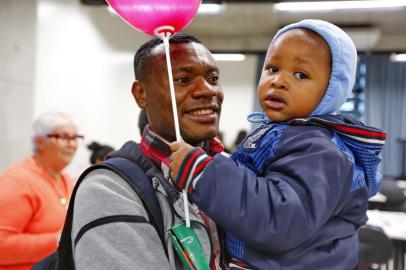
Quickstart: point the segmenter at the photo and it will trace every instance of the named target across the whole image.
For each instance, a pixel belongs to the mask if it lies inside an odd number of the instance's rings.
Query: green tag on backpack
[[[186,268],[189,270],[210,270],[210,266],[207,262],[205,255],[199,240],[192,227],[186,227],[185,224],[181,224],[172,228],[168,231],[168,235],[171,242]]]

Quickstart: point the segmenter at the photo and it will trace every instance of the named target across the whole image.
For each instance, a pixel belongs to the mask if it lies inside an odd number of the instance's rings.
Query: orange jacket
[[[72,191],[72,184],[70,179],[66,174],[62,174],[62,179],[58,182],[54,180],[35,162],[33,158],[28,158],[19,162],[0,175],[0,270],[23,270],[30,269],[32,265],[56,250],[57,244],[57,239],[62,228],[65,218],[67,204],[63,205],[60,198],[69,198]]]

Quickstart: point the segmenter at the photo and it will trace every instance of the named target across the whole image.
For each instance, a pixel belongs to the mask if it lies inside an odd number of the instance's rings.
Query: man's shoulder
[[[84,177],[77,190],[75,201],[75,212],[79,215],[91,216],[89,220],[106,215],[106,213],[112,213],[121,212],[127,209],[127,212],[133,212],[132,207],[139,208],[142,204],[138,195],[124,179],[120,175],[113,171],[105,168],[99,168],[101,169],[96,169],[90,172]],[[93,212],[91,215],[88,211]],[[142,211],[141,208],[137,212]]]
[[[100,196],[102,194],[108,195],[113,193],[122,192],[125,190],[132,190],[132,189],[124,178],[117,173],[113,171],[106,168],[98,168],[89,172],[83,179],[78,188],[78,196],[82,195],[86,197]]]
[[[131,159],[138,156],[143,154],[141,150],[140,144],[134,141],[127,141],[116,151],[112,152],[109,156],[110,157],[120,157],[124,158]]]
[[[145,172],[151,171],[152,170],[156,172],[157,168],[154,164],[152,160],[145,154],[141,148],[141,144],[133,141],[127,141],[120,149],[114,152],[109,155],[109,158],[123,158],[128,160],[135,164]]]
[[[78,182],[77,193],[76,198],[83,198],[86,200],[90,198],[95,201],[101,201],[107,198],[122,197],[139,202],[140,198],[139,192],[141,191],[145,185],[138,183],[144,183],[145,177],[149,178],[145,170],[140,166],[138,166],[125,158],[118,163],[107,162],[91,167],[83,174]],[[137,170],[133,170],[132,165],[137,166]]]

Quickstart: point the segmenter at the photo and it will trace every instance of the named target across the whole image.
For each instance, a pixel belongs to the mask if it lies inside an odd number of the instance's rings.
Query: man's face
[[[269,119],[278,122],[300,117],[305,117],[311,114],[319,103],[324,95],[327,88],[331,72],[331,59],[329,47],[321,37],[311,31],[302,29],[293,29],[279,36],[268,50],[259,84],[257,90],[259,102],[262,108],[267,115]]]
[[[203,45],[193,42],[188,43],[178,43],[170,44],[171,61],[181,136],[188,143],[195,145],[207,139],[213,138],[218,134],[219,120],[223,98],[223,93],[219,83],[219,71],[211,54]],[[149,118],[151,129],[167,140],[172,141],[176,140],[173,119],[172,109],[165,54],[163,45],[162,44],[152,49],[152,58],[150,62],[149,74],[145,76],[147,79],[139,84],[145,89],[145,105]]]

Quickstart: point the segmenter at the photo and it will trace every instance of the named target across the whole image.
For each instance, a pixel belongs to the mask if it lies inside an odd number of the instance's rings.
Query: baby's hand
[[[170,149],[171,147],[172,154],[170,157],[171,161],[172,161],[170,166],[171,170],[171,178],[174,183],[179,173],[179,170],[181,166],[183,161],[187,155],[194,147],[188,144],[183,141],[178,141],[170,144]]]

